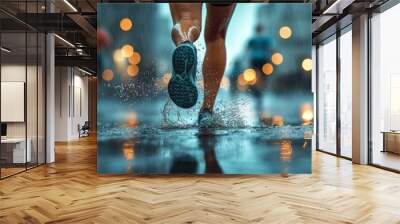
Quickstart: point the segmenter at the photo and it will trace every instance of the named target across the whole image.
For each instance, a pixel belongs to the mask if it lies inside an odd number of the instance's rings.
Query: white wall
[[[25,134],[29,140],[32,153],[33,162],[36,162],[36,158],[40,158],[38,162],[43,163],[44,161],[44,153],[45,141],[44,137],[45,133],[44,128],[45,124],[44,115],[44,83],[42,69],[41,65],[39,67],[28,65],[26,68],[25,64],[3,64],[1,67],[1,82],[24,82],[26,85],[26,108],[24,104],[22,109],[24,114],[26,110],[27,120],[22,122],[7,122],[7,138],[25,138]],[[10,108],[1,108],[2,111],[6,110],[10,110]],[[38,152],[40,156],[36,157]],[[8,96],[2,96],[3,98]]]
[[[88,119],[88,78],[84,76],[84,74],[75,68],[69,67],[56,67],[55,76],[56,76],[55,106],[55,141],[67,141],[79,138],[78,128],[78,124],[83,125]]]
[[[36,66],[29,66],[25,67],[25,65],[11,64],[6,65],[1,65],[1,81],[6,81],[4,82],[11,81],[26,82],[25,78],[26,74],[26,68],[27,70],[28,83],[27,92],[27,108],[28,132],[28,138],[30,131],[30,127],[32,127],[36,135],[36,123],[37,117],[36,113],[37,101],[36,84],[37,80],[36,80],[31,77],[36,77]],[[7,133],[9,137],[25,137],[25,122],[8,122]],[[7,108],[0,108],[3,110],[7,110]],[[39,105],[40,108],[43,105]],[[39,69],[39,74],[41,71]],[[31,112],[34,111],[35,113]]]

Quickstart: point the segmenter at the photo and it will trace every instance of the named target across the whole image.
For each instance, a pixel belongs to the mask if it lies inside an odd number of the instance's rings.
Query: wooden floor
[[[96,171],[96,138],[87,138],[80,141],[57,145],[56,156],[57,160],[55,164],[40,167],[0,181],[0,223],[173,223],[382,223],[400,223],[400,175],[372,167],[353,165],[348,161],[318,152],[313,153],[313,175],[295,175],[285,178],[279,175],[273,176],[178,176],[173,177],[163,176],[143,176],[139,177],[127,176],[97,176]]]

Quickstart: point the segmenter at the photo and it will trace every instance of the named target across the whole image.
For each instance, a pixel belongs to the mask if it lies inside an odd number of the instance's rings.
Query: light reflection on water
[[[104,174],[123,174],[127,173],[140,174],[180,174],[184,173],[195,174],[213,173],[236,174],[258,174],[281,173],[285,175],[289,173],[311,173],[311,139],[304,139],[305,133],[312,131],[312,126],[288,126],[264,128],[225,128],[209,130],[202,130],[192,127],[181,129],[165,129],[147,126],[143,125],[135,128],[111,128],[108,133],[100,133],[98,139],[99,148],[98,155],[98,172]]]

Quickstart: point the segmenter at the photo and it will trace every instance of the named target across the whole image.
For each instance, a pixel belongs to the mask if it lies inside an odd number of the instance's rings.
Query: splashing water
[[[252,110],[251,100],[246,99],[245,97],[231,99],[230,101],[221,102],[217,100],[214,110],[214,123],[213,127],[218,128],[237,128],[254,127],[255,114]],[[162,109],[162,114],[163,118],[161,127],[165,129],[184,128],[197,127],[197,117],[201,107],[201,101],[199,100],[196,105],[189,109],[184,109],[178,108],[169,98]],[[204,55],[205,55],[205,46],[198,42],[193,43],[196,47],[198,56],[197,59],[198,60],[196,72],[196,80],[201,83],[203,80],[202,68]],[[199,97],[200,99],[204,98],[204,93],[199,87]]]
[[[239,128],[254,127],[255,121],[255,114],[252,110],[252,107],[249,102],[245,97],[241,97],[243,98],[233,99],[229,101],[223,102],[218,101],[215,106],[213,114],[214,123],[213,128]],[[199,101],[196,105],[189,109],[184,109],[178,108],[169,98],[163,108],[161,112],[163,117],[161,127],[165,129],[184,128],[189,128],[197,126],[197,117],[201,107],[201,102]],[[198,95],[203,95],[202,93]]]

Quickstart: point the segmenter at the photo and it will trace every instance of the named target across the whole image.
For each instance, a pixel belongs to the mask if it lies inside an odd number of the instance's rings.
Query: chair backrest
[[[82,127],[86,128],[90,128],[90,124],[89,121],[85,121],[84,125]]]

